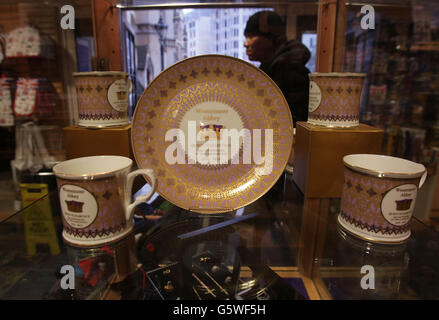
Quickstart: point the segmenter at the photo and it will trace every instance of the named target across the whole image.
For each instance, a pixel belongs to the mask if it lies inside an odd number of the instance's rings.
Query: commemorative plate
[[[285,169],[291,150],[293,138],[293,121],[288,105],[281,91],[267,75],[256,67],[242,60],[222,55],[203,55],[183,60],[163,71],[148,85],[137,104],[132,123],[131,137],[134,156],[139,168],[152,168],[157,176],[157,192],[166,199],[179,207],[201,213],[221,213],[231,211],[252,203],[268,191],[278,179]]]

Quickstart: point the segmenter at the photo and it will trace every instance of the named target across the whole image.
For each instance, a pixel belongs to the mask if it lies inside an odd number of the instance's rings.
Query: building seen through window
[[[244,31],[248,18],[258,11],[274,9],[268,8],[214,8],[210,9],[180,9],[123,11],[122,18],[124,28],[134,35],[134,45],[138,53],[134,59],[136,66],[135,74],[137,95],[136,100],[150,82],[164,69],[183,59],[194,56],[208,54],[217,54],[226,55],[241,59],[258,66],[259,62],[250,61],[246,53]],[[312,52],[312,56],[307,66],[310,71],[314,71],[316,35],[304,33],[300,39],[308,48]],[[125,61],[130,48],[127,45],[124,49],[125,53]]]

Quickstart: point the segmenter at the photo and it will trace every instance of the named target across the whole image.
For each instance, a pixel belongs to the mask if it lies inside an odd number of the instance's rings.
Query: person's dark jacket
[[[281,90],[285,97],[289,105],[295,126],[297,121],[307,121],[308,113],[309,78],[308,75],[310,72],[305,66],[311,55],[309,50],[301,42],[294,40],[286,42],[279,47],[274,54],[270,62],[266,63],[260,65],[260,69],[266,73],[271,77]]]

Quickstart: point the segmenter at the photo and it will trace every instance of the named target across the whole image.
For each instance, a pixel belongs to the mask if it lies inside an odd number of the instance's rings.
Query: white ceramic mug
[[[341,204],[341,212],[338,218],[339,225],[349,232],[365,240],[386,243],[396,243],[406,241],[410,235],[410,224],[416,200],[418,189],[422,187],[427,175],[426,168],[421,164],[400,158],[388,156],[369,154],[352,154],[344,157],[343,161],[345,168]]]
[[[88,247],[111,243],[121,239],[130,233],[133,228],[133,218],[134,208],[139,204],[145,202],[154,194],[156,187],[156,179],[152,169],[139,169],[130,173],[133,161],[128,158],[120,156],[90,156],[64,161],[54,166],[52,171],[56,174],[64,229],[63,237],[66,242],[72,245]],[[131,195],[134,178],[139,175],[144,175],[152,187],[148,194],[137,197],[133,203],[131,199]]]

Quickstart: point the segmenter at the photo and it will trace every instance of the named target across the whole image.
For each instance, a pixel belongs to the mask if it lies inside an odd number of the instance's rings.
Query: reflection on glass
[[[136,77],[138,85],[137,91],[141,92],[162,70],[183,59],[194,56],[208,54],[221,54],[235,57],[259,66],[259,62],[253,62],[248,59],[244,45],[245,40],[244,30],[249,17],[258,11],[267,10],[273,10],[273,8],[214,8],[206,9],[192,8],[178,9],[153,10],[149,9],[141,10],[122,10],[122,23],[124,30],[130,30],[135,36],[134,42],[136,47]],[[291,4],[286,12],[281,13],[287,24],[288,39],[302,39],[310,51],[315,53],[316,38],[315,32],[316,28],[317,6],[313,4],[302,6]],[[310,70],[314,70],[315,54],[308,64]],[[131,61],[132,57],[128,57],[128,51],[124,60]],[[161,29],[160,35],[156,30]]]
[[[328,273],[325,281],[330,292],[334,299],[394,299],[399,298],[404,295],[404,288],[401,288],[402,278],[406,275],[408,266],[408,256],[406,253],[407,244],[395,245],[384,245],[367,242],[357,238],[349,234],[339,227],[337,227],[337,240],[333,262],[332,270]]]
[[[317,33],[307,32],[303,34],[302,33],[302,37],[301,42],[309,49],[311,53],[311,57],[309,61],[307,62],[306,66],[310,71],[311,72],[315,72],[316,51],[317,47]]]
[[[364,72],[368,74],[363,95],[360,121],[384,129],[384,136],[382,149],[383,153],[422,163],[432,170],[438,162],[438,119],[437,115],[438,101],[437,96],[438,80],[437,55],[439,51],[439,22],[439,12],[436,1],[422,0],[396,6],[389,5],[375,6],[375,29],[364,29],[361,24],[360,5],[348,5],[345,43],[344,72]]]

